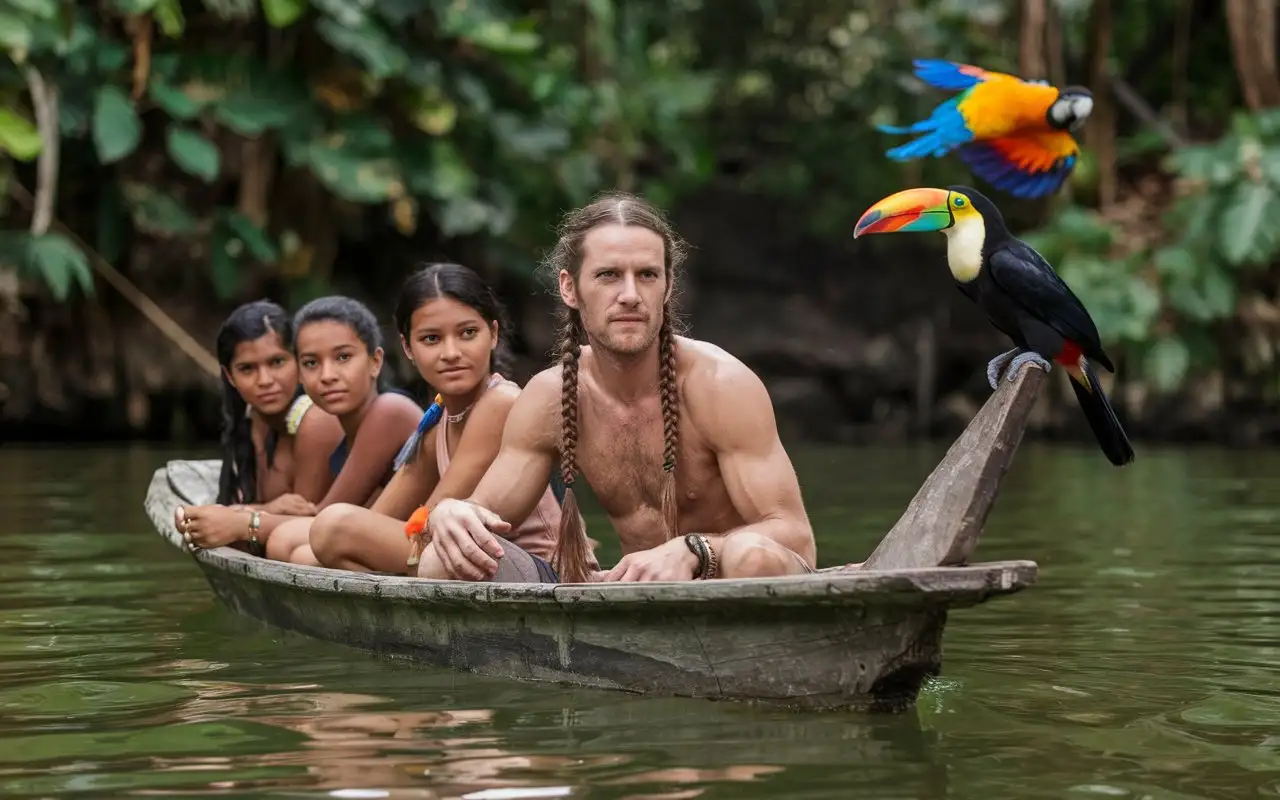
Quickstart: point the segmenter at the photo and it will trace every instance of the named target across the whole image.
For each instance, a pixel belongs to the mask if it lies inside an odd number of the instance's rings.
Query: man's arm
[[[503,428],[500,449],[473,492],[466,500],[444,499],[428,513],[427,524],[432,548],[446,577],[465,580],[486,580],[492,577],[503,554],[502,548],[494,534],[503,535],[518,526],[533,510],[546,488],[555,453],[559,404],[559,370],[558,366],[535,376],[512,405]]]
[[[707,440],[717,457],[719,467],[731,501],[746,524],[735,529],[708,536],[716,550],[726,535],[749,530],[769,538],[800,556],[811,567],[815,567],[816,549],[812,529],[805,510],[796,472],[779,438],[771,400],[762,381],[744,364],[726,355],[710,358],[694,367],[686,379],[682,392],[691,425]]]
[[[520,525],[533,511],[547,487],[557,450],[559,423],[560,387],[559,366],[535,375],[511,405],[502,429],[500,447],[467,500],[491,511],[514,527]],[[485,455],[482,446],[477,455]],[[449,474],[455,471],[452,463]]]

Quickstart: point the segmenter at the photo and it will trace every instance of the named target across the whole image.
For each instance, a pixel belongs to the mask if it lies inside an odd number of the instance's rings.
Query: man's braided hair
[[[609,224],[641,227],[660,235],[664,242],[664,276],[667,283],[658,338],[659,348],[659,382],[664,438],[661,509],[668,540],[677,534],[675,473],[679,441],[679,396],[676,378],[675,336],[684,330],[674,308],[675,286],[687,249],[661,212],[636,195],[611,191],[596,198],[591,204],[568,213],[560,225],[558,241],[547,258],[546,267],[554,280],[564,269],[577,281],[583,260],[583,241],[591,230]],[[587,581],[591,552],[573,490],[577,469],[579,356],[586,337],[579,312],[561,303],[556,313],[559,331],[558,358],[562,366],[561,428],[559,446],[559,466],[565,490],[559,539],[552,561],[563,582]]]

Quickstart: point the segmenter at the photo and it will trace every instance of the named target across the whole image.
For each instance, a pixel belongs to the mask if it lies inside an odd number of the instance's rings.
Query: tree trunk
[[[1046,28],[1048,0],[1021,0],[1019,67],[1021,77],[1028,79],[1048,79],[1049,73],[1046,56]]]
[[[1048,2],[1046,6],[1046,27],[1045,38],[1046,56],[1049,80],[1055,85],[1060,87],[1074,83],[1068,77],[1061,17],[1054,3]]]
[[[1235,65],[1246,103],[1251,110],[1280,106],[1280,76],[1277,72],[1277,60],[1275,51],[1276,21],[1275,0],[1226,0],[1225,6]]]
[[[1108,63],[1113,35],[1113,17],[1111,0],[1095,0],[1089,18],[1088,83],[1094,90],[1094,106],[1086,131],[1086,141],[1093,152],[1096,163],[1099,208],[1104,211],[1114,204],[1117,198],[1118,184],[1116,163],[1117,159],[1115,133],[1116,118],[1114,98],[1111,89]]]

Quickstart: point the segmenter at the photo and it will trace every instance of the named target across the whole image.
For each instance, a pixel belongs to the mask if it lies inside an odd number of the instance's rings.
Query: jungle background
[[[1244,443],[1280,440],[1280,76],[1273,0],[791,0],[577,0],[560,3],[496,0],[0,0],[0,228],[0,441],[213,438],[220,419],[212,336],[235,304],[266,295],[290,307],[334,291],[364,299],[385,321],[390,367],[402,385],[417,387],[389,324],[398,282],[417,261],[458,260],[495,282],[508,306],[520,381],[545,364],[552,345],[551,296],[536,272],[561,212],[610,187],[637,191],[666,208],[693,248],[680,301],[693,335],[718,343],[756,369],[769,386],[784,434],[825,441],[868,442],[954,434],[989,395],[983,365],[1008,344],[950,284],[940,235],[851,240],[852,222],[877,199],[906,186],[970,183],[990,193],[1017,232],[1038,246],[1091,309],[1118,370],[1106,383],[1136,439]],[[1081,164],[1063,193],[1042,202],[1018,202],[976,181],[956,157],[899,165],[882,154],[899,141],[872,126],[921,119],[946,96],[910,76],[912,57],[946,58],[1092,89],[1096,99]],[[1033,425],[1046,436],[1090,436],[1061,374],[1038,405]]]

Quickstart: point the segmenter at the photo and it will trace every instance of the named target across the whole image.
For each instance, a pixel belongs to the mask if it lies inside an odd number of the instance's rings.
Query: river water
[[[984,560],[1031,558],[1041,565],[1038,585],[950,615],[942,675],[927,686],[913,712],[896,716],[784,713],[700,700],[650,699],[608,692],[536,687],[387,662],[340,646],[270,629],[221,608],[191,560],[156,536],[141,507],[154,468],[189,454],[151,449],[0,449],[0,797],[542,798],[1079,798],[1235,798],[1280,796],[1280,453],[1140,448],[1137,463],[1118,472],[1094,449],[1025,444],[1021,448],[974,557]],[[877,450],[798,448],[794,453],[825,565],[864,558],[941,455],[941,445]]]

